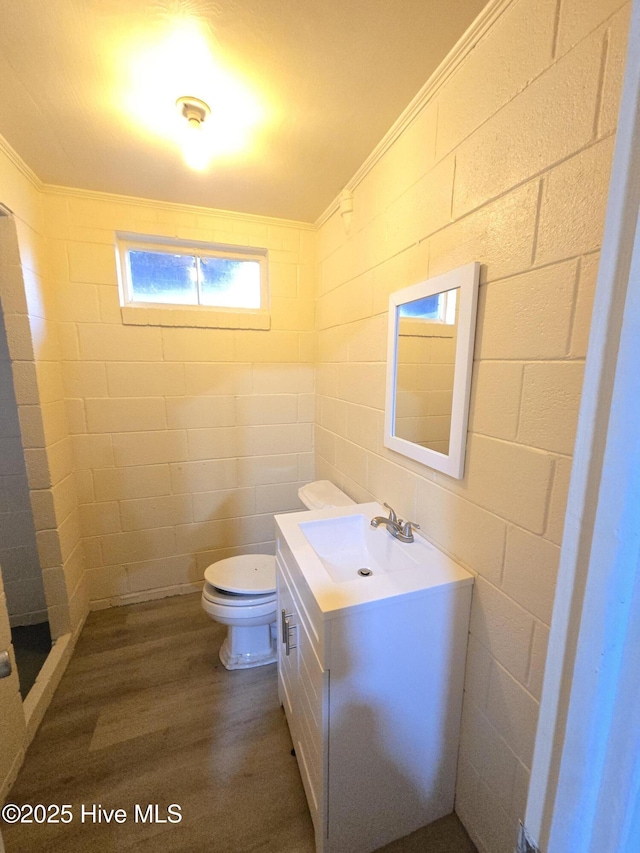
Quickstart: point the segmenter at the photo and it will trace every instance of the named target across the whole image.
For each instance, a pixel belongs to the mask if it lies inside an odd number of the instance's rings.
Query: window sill
[[[434,321],[414,320],[408,317],[402,317],[402,322],[400,336],[405,337],[440,338],[452,338],[455,336],[457,327],[455,324],[448,324],[441,321]]]
[[[260,330],[269,330],[271,321],[270,312],[261,310],[253,311],[237,311],[199,306],[177,306],[175,307],[150,305],[128,305],[121,307],[122,323],[127,325],[207,328]]]

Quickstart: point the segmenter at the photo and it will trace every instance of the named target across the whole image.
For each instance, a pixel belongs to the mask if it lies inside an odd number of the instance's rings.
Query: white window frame
[[[268,250],[261,248],[202,242],[139,234],[119,233],[116,237],[116,248],[120,303],[123,324],[266,330],[270,328],[268,272]],[[134,301],[128,252],[132,250],[176,254],[205,258],[219,258],[256,261],[260,266],[260,308],[251,308]]]

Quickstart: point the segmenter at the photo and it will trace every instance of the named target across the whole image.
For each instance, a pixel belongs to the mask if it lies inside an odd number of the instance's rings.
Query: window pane
[[[201,301],[203,305],[213,306],[243,308],[261,308],[261,276],[260,263],[255,261],[207,257],[201,259]]]
[[[132,300],[138,302],[152,302],[156,303],[197,305],[197,275],[195,257],[186,255],[130,250],[128,254],[131,272]]]
[[[399,308],[399,317],[412,317],[424,319],[431,319],[435,320],[440,319],[442,294],[436,294],[402,304]]]

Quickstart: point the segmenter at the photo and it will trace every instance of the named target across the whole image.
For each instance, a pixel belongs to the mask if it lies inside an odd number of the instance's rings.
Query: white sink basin
[[[367,581],[378,574],[414,569],[419,565],[423,550],[420,540],[416,538],[413,543],[402,543],[391,536],[384,525],[374,529],[370,524],[371,518],[361,514],[350,515],[299,523],[300,528],[333,581],[339,583],[356,580]],[[358,574],[363,569],[371,574]]]
[[[473,584],[472,576],[431,543],[416,532],[414,543],[403,543],[392,537],[385,527],[371,528],[370,523],[373,516],[388,515],[376,501],[366,504],[280,515],[275,516],[281,556],[293,572],[300,571],[321,612],[331,618],[355,606],[373,606],[387,598],[411,594],[419,595],[434,594],[452,584]],[[372,573],[364,576],[357,572],[366,568]]]

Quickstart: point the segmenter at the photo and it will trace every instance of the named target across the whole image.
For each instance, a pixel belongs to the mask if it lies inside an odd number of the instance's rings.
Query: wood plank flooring
[[[217,654],[227,629],[211,621],[201,609],[199,595],[190,595],[91,613],[67,670],[33,742],[8,801],[20,804],[71,804],[74,818],[70,824],[1,825],[7,853],[84,853],[137,850],[158,853],[314,853],[313,832],[285,718],[277,698],[275,665],[228,673],[220,663]],[[385,853],[475,853],[475,849],[454,814],[385,848]],[[181,806],[181,823],[136,823],[135,806],[158,805],[158,816],[166,819],[169,804]],[[104,810],[125,809],[127,823],[81,822],[82,805],[101,805]]]

